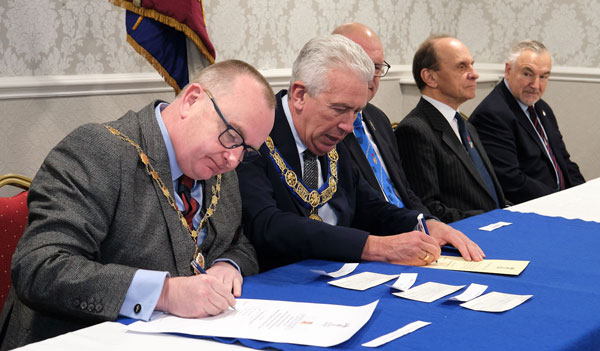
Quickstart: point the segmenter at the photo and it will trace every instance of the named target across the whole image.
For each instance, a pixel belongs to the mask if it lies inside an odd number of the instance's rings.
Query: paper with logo
[[[393,295],[404,298],[417,301],[429,303],[462,289],[464,285],[457,286],[444,284],[433,282],[428,282],[412,288],[404,292],[397,292],[393,293]]]
[[[491,292],[489,293],[464,303],[459,306],[478,311],[489,312],[503,312],[514,308],[531,298],[534,295],[523,295],[509,294],[497,292]]]
[[[469,285],[465,291],[458,295],[452,297],[448,299],[448,300],[465,302],[473,299],[479,296],[486,290],[488,286],[479,284],[478,284],[473,283]]]
[[[387,282],[393,279],[398,277],[398,274],[390,275],[371,272],[363,272],[351,276],[328,282],[329,284],[343,288],[362,291],[366,290],[373,287]]]
[[[323,270],[311,270],[311,272],[335,278],[338,278],[344,276],[353,272],[359,264],[360,263],[345,263],[339,270],[332,272],[326,272]]]
[[[254,299],[237,299],[235,310],[229,310],[219,315],[205,318],[190,319],[167,315],[149,322],[138,321],[128,326],[129,331],[148,333],[173,333],[220,337],[252,339],[269,342],[287,343],[323,347],[329,347],[337,345],[349,339],[366,324],[378,304],[378,300],[363,306],[349,306]]]
[[[373,340],[363,344],[360,346],[367,347],[378,347],[396,339],[413,332],[421,328],[431,324],[431,322],[425,322],[420,320],[408,324],[403,327],[392,332],[379,337]]]
[[[518,260],[485,259],[479,262],[471,261],[465,261],[462,257],[454,256],[440,256],[438,260],[424,267],[427,268],[462,271],[471,272],[497,274],[514,275],[518,275],[526,268],[530,261]]]

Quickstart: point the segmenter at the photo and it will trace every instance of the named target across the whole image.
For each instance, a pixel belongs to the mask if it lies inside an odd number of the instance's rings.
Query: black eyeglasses
[[[375,67],[374,77],[382,77],[386,75],[391,67],[391,65],[384,60],[383,63],[384,64],[376,64],[374,65]]]
[[[260,152],[251,146],[247,145],[244,140],[243,136],[232,126],[228,122],[223,115],[216,103],[211,93],[206,89],[204,89],[207,95],[210,99],[217,113],[225,124],[227,128],[219,135],[218,139],[222,146],[228,149],[234,149],[240,147],[244,148],[242,156],[242,162],[246,163],[252,161],[256,159],[260,156]]]

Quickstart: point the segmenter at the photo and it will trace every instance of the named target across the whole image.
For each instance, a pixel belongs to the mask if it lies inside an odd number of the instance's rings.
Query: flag
[[[190,77],[207,65],[214,63],[215,57],[215,51],[207,33],[202,2],[198,0],[108,0],[112,3],[127,10],[126,17],[127,42],[141,55],[146,58],[165,80],[178,93],[189,81]]]

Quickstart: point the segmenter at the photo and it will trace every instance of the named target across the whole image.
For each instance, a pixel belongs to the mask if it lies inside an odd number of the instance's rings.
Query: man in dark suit
[[[413,76],[422,95],[416,107],[404,118],[395,131],[399,151],[404,162],[404,169],[411,185],[434,216],[445,222],[451,222],[505,206],[504,196],[488,158],[475,130],[458,111],[460,104],[475,97],[477,73],[473,67],[473,60],[466,46],[456,39],[446,36],[434,36],[427,39],[418,49],[413,60]]]
[[[353,129],[353,122],[357,114],[366,105],[368,97],[368,82],[372,79],[374,70],[373,63],[359,45],[340,35],[330,35],[312,39],[303,47],[294,64],[289,89],[278,92],[274,129],[260,151],[265,157],[252,164],[241,165],[238,169],[243,205],[243,219],[245,231],[257,251],[261,271],[305,259],[314,258],[352,262],[362,260],[372,260],[415,265],[428,264],[439,257],[440,247],[438,241],[451,243],[462,251],[469,251],[474,257],[476,246],[470,245],[470,240],[457,231],[432,237],[415,230],[417,212],[397,207],[387,202],[380,193],[371,187],[354,167],[347,148],[341,142]]]
[[[507,199],[514,203],[519,203],[577,185],[585,182],[577,164],[571,161],[561,135],[555,115],[549,105],[541,99],[549,79],[552,63],[550,54],[543,44],[534,40],[528,40],[517,43],[512,49],[505,65],[505,77],[474,111],[470,120],[478,132],[499,180]]]
[[[50,152],[32,183],[28,200],[30,213],[29,224],[15,252],[12,263],[13,288],[4,306],[0,328],[3,349],[10,349],[121,316],[147,320],[155,309],[185,317],[198,317],[218,314],[236,303],[234,297],[241,294],[242,276],[259,272],[255,252],[241,230],[241,204],[236,173],[232,171],[241,160],[258,154],[249,145],[260,147],[273,125],[274,101],[271,88],[258,71],[244,62],[231,60],[209,66],[169,104],[157,100],[137,113],[130,111],[118,120],[105,124],[87,124],[73,131]]]
[[[397,144],[389,118],[378,108],[369,102],[359,114],[354,123],[354,132],[347,135],[343,142],[351,154],[355,165],[371,186],[380,191],[388,201],[393,203],[400,207],[405,207],[429,215],[429,211],[418,196],[411,189],[403,169]],[[378,90],[380,80],[387,72],[390,66],[384,59],[384,50],[380,39],[372,29],[360,23],[348,23],[337,27],[332,33],[343,35],[357,43],[362,47],[373,62],[375,67],[375,73],[373,78],[369,83],[369,101],[374,97]],[[430,232],[443,231],[454,231],[455,229],[435,219],[428,219],[427,224]],[[483,257],[474,257],[477,261]],[[467,255],[464,259],[471,260]]]

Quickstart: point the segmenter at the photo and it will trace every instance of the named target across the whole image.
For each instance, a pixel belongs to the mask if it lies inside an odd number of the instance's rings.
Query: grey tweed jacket
[[[28,227],[17,247],[12,263],[12,288],[0,316],[0,335],[1,349],[9,349],[104,321],[116,320],[136,269],[168,271],[172,277],[191,275],[190,263],[194,250],[194,243],[160,189],[147,173],[134,147],[112,134],[101,124],[88,124],[74,130],[50,152],[32,183],[28,199],[30,214]],[[241,203],[235,171],[223,175],[220,201],[208,224],[208,234],[201,247],[208,264],[219,258],[230,259],[237,263],[245,276],[259,272],[255,251],[241,231]],[[154,115],[155,102],[136,113],[131,111],[109,124],[139,144],[168,188],[173,192],[167,151]],[[210,187],[216,183],[214,178],[206,181],[204,194],[211,194]],[[210,195],[204,195],[205,205],[210,201]]]

